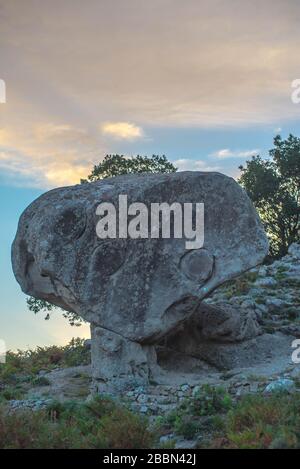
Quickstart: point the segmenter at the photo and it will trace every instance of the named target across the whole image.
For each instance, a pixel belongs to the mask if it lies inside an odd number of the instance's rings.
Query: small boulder
[[[267,385],[264,391],[264,394],[266,394],[283,391],[288,392],[292,392],[295,388],[295,384],[293,380],[286,378],[281,378],[274,381],[272,382]]]

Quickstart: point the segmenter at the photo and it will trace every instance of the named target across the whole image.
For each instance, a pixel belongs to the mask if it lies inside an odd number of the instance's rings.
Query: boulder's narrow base
[[[265,347],[264,340],[262,345],[256,343],[255,338],[262,332],[252,312],[246,310],[241,313],[234,308],[222,305],[223,308],[210,306],[203,303],[191,317],[157,343],[144,345],[128,339],[121,335],[96,325],[91,326],[93,392],[100,393],[121,394],[125,391],[140,386],[147,386],[153,382],[160,384],[168,384],[170,367],[176,373],[178,357],[180,363],[185,362],[186,372],[190,373],[197,360],[197,368],[205,367],[205,363],[217,370],[229,368],[236,365],[243,366],[242,362],[254,354],[254,359],[258,359],[256,351],[260,354]]]
[[[148,385],[158,369],[156,353],[154,346],[148,345],[141,345],[113,332],[91,324],[91,330],[92,344],[91,348],[92,358],[92,377],[93,379],[92,392],[97,393],[121,394],[125,389],[131,389],[135,387]]]

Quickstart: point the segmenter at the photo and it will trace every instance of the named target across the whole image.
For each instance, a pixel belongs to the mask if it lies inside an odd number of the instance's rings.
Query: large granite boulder
[[[69,311],[75,312],[91,323],[92,335],[92,365],[95,387],[100,390],[121,389],[129,383],[145,383],[157,371],[155,344],[192,317],[200,302],[221,284],[260,263],[267,253],[268,245],[266,237],[254,207],[244,191],[233,179],[218,173],[190,172],[181,172],[170,174],[147,174],[120,176],[96,182],[51,190],[34,201],[22,214],[12,249],[12,260],[15,276],[25,293],[48,301]],[[186,239],[172,237],[172,228],[170,239],[155,238],[133,239],[129,238],[101,239],[95,234],[99,217],[96,213],[97,206],[103,202],[112,202],[118,209],[119,195],[127,195],[128,203],[142,202],[148,207],[154,203],[204,204],[204,245],[198,249],[187,249]]]

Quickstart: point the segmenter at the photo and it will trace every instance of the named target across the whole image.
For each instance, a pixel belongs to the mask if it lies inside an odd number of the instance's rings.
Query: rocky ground
[[[270,265],[265,265],[253,269],[239,279],[231,284],[221,288],[216,291],[211,298],[207,300],[210,303],[217,303],[221,301],[228,301],[230,304],[253,309],[255,311],[258,321],[262,325],[265,332],[273,333],[278,331],[296,337],[300,337],[300,244],[294,244],[289,247],[288,255]]]
[[[177,411],[185,420],[188,416],[180,410],[189,400],[198,399],[206,385],[210,386],[203,398],[210,402],[212,390],[219,388],[231,401],[238,401],[242,396],[251,395],[267,396],[281,390],[291,393],[298,393],[300,389],[300,365],[292,360],[292,342],[300,336],[300,244],[293,244],[289,249],[288,255],[272,264],[253,269],[242,276],[218,289],[206,302],[211,305],[228,304],[237,308],[250,310],[254,313],[260,328],[260,334],[250,342],[251,350],[256,347],[259,353],[262,343],[273,344],[257,363],[239,362],[238,366],[222,370],[212,364],[202,363],[190,357],[189,373],[185,372],[184,365],[176,371],[176,378],[171,385],[152,383],[146,388],[138,387],[127,392],[121,400],[133,410],[148,417],[151,425]],[[57,367],[51,371],[39,370],[34,387],[27,386],[26,393],[22,399],[10,399],[9,404],[11,411],[22,408],[37,410],[46,407],[53,400],[64,401],[72,399],[83,400],[89,397],[90,374],[90,365],[83,365],[63,368]],[[191,434],[187,431],[183,431],[184,435],[165,430],[160,439],[160,444],[164,446],[172,445],[176,447],[194,447],[199,445],[199,433]],[[170,376],[175,371],[171,369],[166,371],[170,383]],[[245,352],[249,346],[246,341]]]

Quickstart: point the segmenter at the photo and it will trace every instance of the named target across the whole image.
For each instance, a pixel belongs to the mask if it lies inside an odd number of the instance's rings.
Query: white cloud
[[[82,128],[78,128],[68,124],[42,123],[44,124],[39,124],[34,127],[34,133],[37,139],[43,142],[48,141],[67,144],[72,142],[77,144],[90,142],[90,138],[86,130]]]
[[[96,139],[88,131],[69,124],[42,123],[42,124],[27,125],[21,128],[6,127],[0,130],[0,170],[5,171],[11,183],[15,180],[17,186],[19,185],[21,176],[25,179],[24,184],[42,188],[48,188],[79,183],[81,178],[86,177],[95,163],[99,161],[106,152],[101,141]]]
[[[256,155],[260,153],[260,149],[244,150],[234,150],[234,151],[228,148],[224,148],[213,153],[210,156],[220,159],[220,160],[230,158],[248,158],[254,155]]]
[[[66,1],[38,2],[34,0],[7,2],[0,1],[2,15],[5,20],[0,29],[1,57],[1,70],[6,71],[10,91],[6,111],[13,102],[18,115],[26,121],[46,110],[48,120],[54,115],[65,116],[68,122],[73,115],[85,125],[104,122],[120,123],[137,122],[141,125],[190,126],[241,126],[257,123],[273,123],[299,117],[299,108],[290,101],[290,78],[298,75],[297,55],[300,35],[299,24],[300,4],[295,0],[246,1],[242,9],[236,9],[236,0],[202,2],[191,0],[187,5],[180,0],[156,0],[150,3],[137,0],[116,0],[112,2],[91,1],[88,10],[82,2]],[[60,6],[60,17],[58,22],[55,5]],[[35,22],[36,13],[42,19]],[[115,32],[111,36],[111,24]]]
[[[137,0],[116,0],[112,2],[91,1],[88,10],[81,2],[52,0],[52,2],[38,2],[34,0],[7,2],[1,1],[1,17],[6,18],[0,29],[1,65],[9,90],[8,102],[0,107],[7,130],[0,129],[0,149],[6,156],[1,158],[1,168],[14,174],[31,174],[33,178],[48,186],[75,182],[106,154],[115,151],[116,142],[145,141],[144,128],[158,127],[162,129],[199,127],[204,128],[229,126],[238,127],[260,123],[272,124],[271,130],[280,123],[284,128],[289,120],[299,118],[299,106],[294,106],[290,99],[291,77],[298,76],[299,66],[296,59],[300,37],[299,21],[300,5],[296,0],[271,0],[246,2],[242,9],[236,9],[236,0],[202,2],[191,0],[187,5],[179,0],[144,2]],[[223,148],[210,160],[220,164],[228,158],[249,157],[252,153]],[[197,163],[190,159],[177,165],[190,169],[216,169],[203,161]],[[55,5],[59,5],[60,17],[58,22]],[[37,13],[41,19],[38,23],[35,19]],[[110,34],[113,23],[114,35]]]
[[[100,127],[104,135],[110,136],[114,138],[128,140],[135,140],[144,136],[144,132],[143,132],[142,128],[134,124],[127,122],[107,122]]]
[[[179,171],[219,171],[221,168],[218,166],[212,166],[208,165],[205,161],[201,160],[183,159],[179,159],[171,162],[178,168]]]

